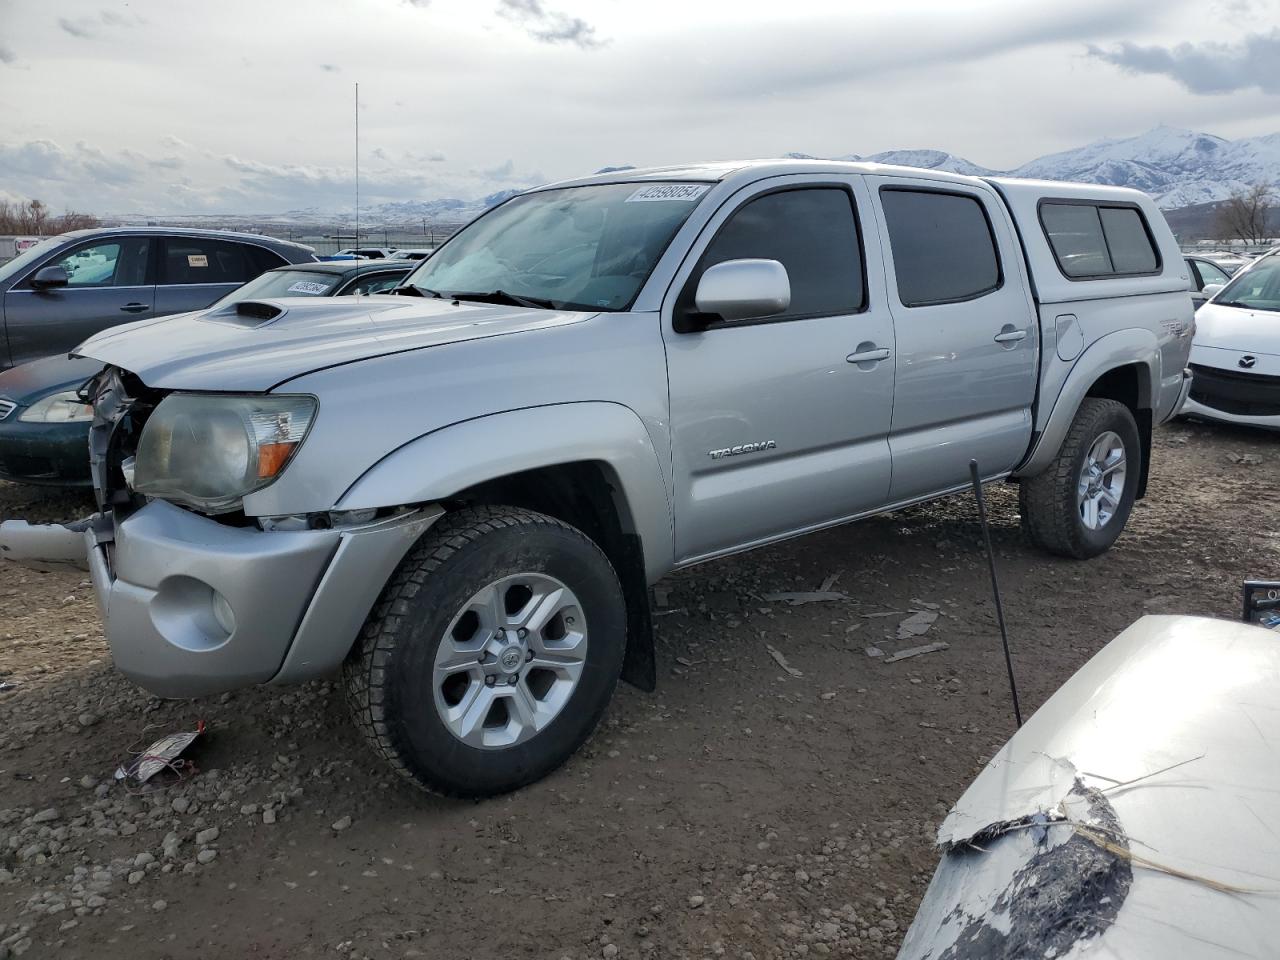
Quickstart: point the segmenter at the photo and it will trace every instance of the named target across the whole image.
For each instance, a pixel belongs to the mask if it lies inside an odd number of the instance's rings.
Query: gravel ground
[[[0,957],[516,957],[892,957],[937,861],[931,839],[938,820],[1013,728],[973,503],[958,497],[679,573],[656,589],[662,679],[656,695],[622,688],[599,734],[562,771],[516,795],[481,803],[450,802],[416,793],[379,767],[350,728],[336,683],[257,689],[188,703],[153,699],[113,672],[87,580],[74,573],[39,574],[0,564],[0,715]],[[990,489],[995,541],[1024,706],[1033,709],[1105,642],[1144,611],[1237,616],[1241,579],[1280,574],[1280,449],[1269,435],[1180,423],[1157,433],[1152,486],[1115,550],[1088,564],[1043,557],[1022,543],[1012,488]],[[110,781],[115,764],[161,733],[192,728],[202,719],[208,730],[189,754],[199,771],[184,781],[131,793]],[[89,499],[0,484],[0,515],[66,519],[88,511]],[[825,587],[848,598],[791,607],[765,594]],[[893,663],[866,654],[944,640],[948,650]],[[922,638],[897,641],[898,624],[916,612],[939,615]]]

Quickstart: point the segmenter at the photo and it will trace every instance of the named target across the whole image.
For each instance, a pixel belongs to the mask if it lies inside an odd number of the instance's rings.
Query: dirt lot
[[[678,574],[659,585],[660,688],[651,696],[624,687],[598,735],[566,768],[542,783],[499,801],[460,804],[419,795],[384,772],[353,733],[335,683],[252,690],[195,703],[151,699],[112,671],[87,580],[76,574],[38,574],[0,565],[0,679],[14,686],[0,695],[0,957],[408,957],[485,958],[893,956],[936,861],[931,835],[937,821],[1013,727],[972,502],[955,498]],[[1237,616],[1239,581],[1250,575],[1280,576],[1280,446],[1268,435],[1180,424],[1157,434],[1152,486],[1116,550],[1089,564],[1045,558],[1021,542],[1012,488],[993,487],[994,533],[1025,708],[1033,708],[1107,640],[1145,610]],[[116,762],[161,732],[191,728],[202,718],[209,730],[192,754],[200,772],[182,784],[132,795],[109,781]],[[941,615],[921,640],[883,642],[883,651],[944,640],[949,650],[888,664],[865,653],[911,613],[933,608]],[[0,516],[67,517],[85,509],[88,500],[0,485]],[[832,578],[849,599],[796,606],[761,599],[774,591],[815,590]],[[802,677],[784,671],[766,646],[775,647]]]

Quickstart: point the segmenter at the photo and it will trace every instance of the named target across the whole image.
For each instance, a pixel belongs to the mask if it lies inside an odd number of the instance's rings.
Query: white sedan
[[[1213,297],[1196,312],[1196,331],[1189,359],[1194,376],[1191,391],[1181,410],[1181,414],[1233,423],[1280,430],[1280,255],[1274,253],[1261,258],[1217,291],[1205,288]]]

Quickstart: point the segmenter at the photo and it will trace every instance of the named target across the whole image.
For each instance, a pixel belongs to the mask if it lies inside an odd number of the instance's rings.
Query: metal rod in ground
[[[1011,656],[997,574],[994,554],[989,531],[989,525],[978,464],[976,460],[970,460],[970,471],[989,567],[997,619],[1000,631],[1017,727],[1022,727],[1022,719],[1014,671]]]

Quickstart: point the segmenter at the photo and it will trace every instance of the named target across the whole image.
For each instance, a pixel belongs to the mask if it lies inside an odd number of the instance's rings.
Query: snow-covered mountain
[[[941,150],[894,150],[869,155],[847,154],[829,159],[875,162],[942,170],[977,176],[1004,175],[1053,180],[1072,180],[1133,187],[1151,194],[1162,208],[1169,210],[1224,200],[1238,190],[1257,183],[1280,184],[1280,133],[1236,140],[1162,125],[1137,137],[1099,140],[1074,149],[1043,156],[1011,170],[999,171]],[[362,229],[408,227],[421,228],[424,220],[433,226],[463,224],[520,190],[504,190],[476,199],[443,198],[406,200],[362,205],[360,215]],[[352,212],[308,208],[273,214],[242,215],[238,217],[194,215],[180,218],[183,223],[223,226],[320,226],[349,229],[354,219]],[[107,218],[113,222],[153,222],[153,218],[141,215],[119,215]],[[812,154],[788,153],[786,159],[816,159]],[[631,169],[626,166],[613,166],[596,172]]]
[[[1233,140],[1163,125],[1138,136],[1121,139],[1102,139],[1075,149],[1043,156],[1006,172],[984,167],[939,150],[897,150],[864,156],[852,154],[831,159],[860,160],[944,170],[971,175],[1005,175],[1050,180],[1072,180],[1138,188],[1152,195],[1162,208],[1170,209],[1223,200],[1242,188],[1257,183],[1280,183],[1280,134]],[[798,158],[808,155],[788,154]]]

